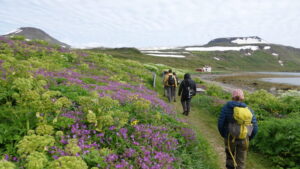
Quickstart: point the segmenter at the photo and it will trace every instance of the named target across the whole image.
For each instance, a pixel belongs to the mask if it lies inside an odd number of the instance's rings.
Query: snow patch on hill
[[[221,46],[205,47],[188,47],[184,49],[187,51],[235,51],[246,50],[250,50],[255,51],[259,49],[259,47],[258,46],[254,46],[248,45],[250,46],[239,46],[233,47]]]
[[[216,57],[214,57],[215,60],[220,61],[220,58]]]
[[[263,44],[267,43],[267,42],[259,38],[253,37],[246,37],[242,38],[239,38],[231,41],[231,43],[242,44]]]
[[[5,35],[11,34],[15,34],[19,33],[23,31],[23,30],[19,28],[17,29],[16,29],[12,31],[6,33]]]
[[[151,55],[151,53],[154,54],[181,54],[182,53],[187,54],[190,52],[171,52],[161,51],[151,50],[148,50],[144,51],[140,51],[146,54],[150,53]]]
[[[280,55],[276,53],[272,53],[273,56],[278,56]]]
[[[144,51],[159,50],[166,50],[179,49],[179,47],[150,47],[146,48],[138,48],[139,50]]]
[[[264,46],[264,50],[268,50],[271,49],[271,46]]]
[[[167,57],[180,58],[185,58],[185,56],[183,55],[179,55],[165,54],[147,54],[147,55],[161,57]]]

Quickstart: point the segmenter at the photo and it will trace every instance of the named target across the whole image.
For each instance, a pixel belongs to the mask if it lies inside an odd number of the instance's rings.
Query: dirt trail
[[[216,153],[218,157],[216,160],[220,169],[225,169],[225,155],[223,143],[223,139],[220,136],[217,131],[216,122],[215,120],[211,119],[211,117],[208,117],[209,115],[197,112],[192,108],[192,111],[191,111],[189,116],[182,116],[182,120],[183,119],[187,120],[190,125],[191,123],[192,128],[198,132],[209,142],[213,149]],[[179,102],[178,104],[174,104],[172,105],[176,107],[177,112],[179,113],[183,110]]]

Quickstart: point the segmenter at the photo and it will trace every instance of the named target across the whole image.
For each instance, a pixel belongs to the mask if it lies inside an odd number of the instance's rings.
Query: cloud
[[[80,0],[1,0],[0,13],[0,34],[7,32],[22,26],[32,26],[40,28],[44,30],[58,39],[70,39],[71,45],[78,45],[99,43],[105,46],[117,46],[121,44],[128,46],[144,47],[151,46],[173,46],[197,44],[203,44],[213,38],[233,36],[242,36],[257,35],[271,42],[287,44],[300,47],[299,38],[300,40],[299,30],[300,22],[299,17],[300,1],[294,0],[225,0],[183,0],[111,0],[107,1],[91,0],[86,1]]]

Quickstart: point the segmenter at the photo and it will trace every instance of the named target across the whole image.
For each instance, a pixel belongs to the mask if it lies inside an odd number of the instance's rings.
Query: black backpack
[[[168,85],[171,86],[175,85],[175,80],[173,76],[171,75],[169,75],[168,81]]]
[[[188,95],[187,95],[189,99],[193,97],[191,96],[195,96],[196,92],[197,91],[193,91],[195,90],[193,89],[188,81],[185,81],[185,85],[187,92],[188,90]]]

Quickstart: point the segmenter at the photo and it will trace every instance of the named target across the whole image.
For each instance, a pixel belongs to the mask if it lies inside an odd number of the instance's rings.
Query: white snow
[[[251,56],[252,54],[249,52],[244,55],[248,56]]]
[[[276,53],[272,53],[273,56],[278,56],[280,55]]]
[[[173,49],[177,49],[180,47],[149,47],[147,48],[140,48],[138,49],[142,51],[153,50],[164,50]]]
[[[279,60],[278,59],[278,63],[282,66],[284,66],[283,61]]]
[[[268,50],[271,49],[271,46],[264,46],[264,50]]]
[[[148,50],[144,51],[140,51],[143,53],[148,53],[163,54],[179,54],[183,53],[187,54],[190,52],[171,52],[161,51],[151,50]]]
[[[185,58],[185,56],[183,55],[178,55],[164,54],[146,54],[152,56],[164,57],[168,57],[181,58]]]
[[[257,44],[268,43],[265,41],[257,38],[251,37],[247,37],[243,38],[239,38],[231,41],[232,43],[241,44]]]
[[[10,34],[16,34],[22,32],[22,30],[21,29],[17,29],[6,33],[5,35]]]
[[[25,41],[31,41],[31,39],[26,38]]]
[[[248,45],[250,46],[245,46],[229,47],[222,46],[206,47],[189,47],[185,48],[185,50],[190,51],[236,51],[245,50],[247,49],[252,50],[254,51],[259,49],[259,47],[257,46],[252,46]]]
[[[219,61],[220,59],[221,58],[215,57],[214,58],[214,59]]]

